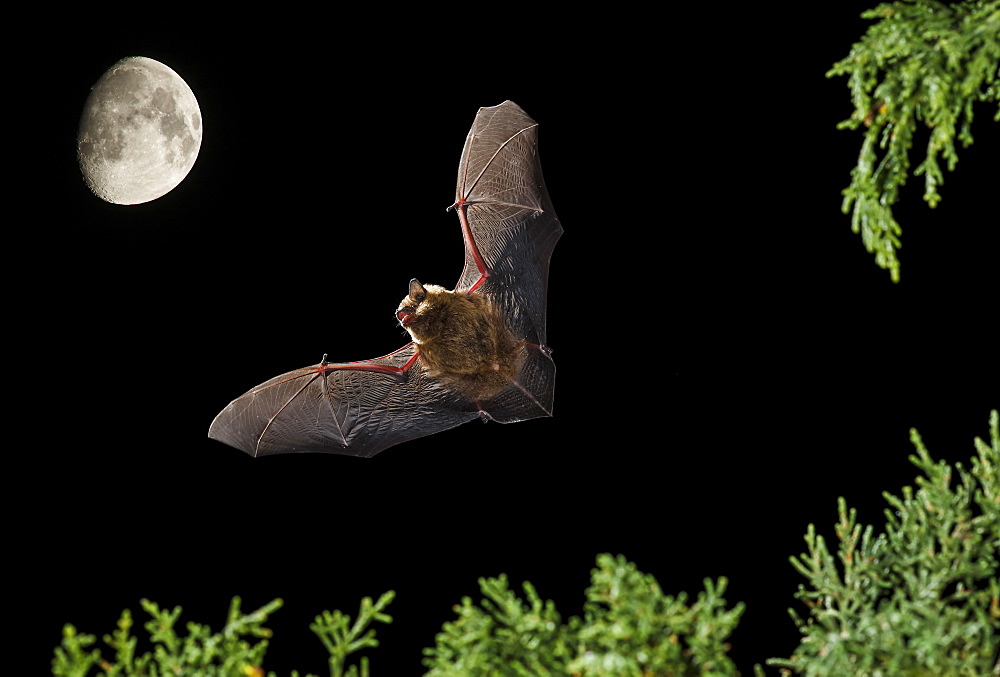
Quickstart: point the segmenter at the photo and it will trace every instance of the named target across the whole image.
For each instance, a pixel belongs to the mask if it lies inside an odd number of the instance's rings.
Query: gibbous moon
[[[78,157],[84,180],[95,195],[108,202],[125,205],[144,203],[163,196],[174,188],[187,176],[199,153],[202,137],[201,112],[194,94],[185,81],[166,65],[146,57],[127,57],[115,63],[94,85],[83,109],[78,135]]]

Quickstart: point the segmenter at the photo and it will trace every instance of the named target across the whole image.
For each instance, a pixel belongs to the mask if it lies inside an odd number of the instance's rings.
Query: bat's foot
[[[530,348],[535,349],[547,356],[551,356],[553,351],[551,347],[546,345],[537,344],[526,341],[524,341],[524,346]]]
[[[484,424],[494,419],[492,417],[487,411],[485,411],[482,407],[481,403],[477,400],[475,403],[479,414],[479,418]]]

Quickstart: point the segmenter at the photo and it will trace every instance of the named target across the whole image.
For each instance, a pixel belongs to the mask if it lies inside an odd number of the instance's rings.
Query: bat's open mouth
[[[416,319],[414,311],[415,309],[408,306],[400,307],[396,312],[397,319],[403,327],[406,327],[413,323]]]

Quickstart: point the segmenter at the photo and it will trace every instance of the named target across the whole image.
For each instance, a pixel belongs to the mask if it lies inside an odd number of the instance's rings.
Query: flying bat
[[[208,436],[255,456],[301,452],[321,452],[370,457],[395,444],[439,432],[475,419],[508,423],[552,415],[555,369],[546,340],[546,293],[550,257],[562,230],[545,187],[537,149],[537,123],[512,101],[479,110],[462,150],[453,210],[457,213],[465,246],[465,267],[454,290],[410,279],[407,295],[395,310],[396,319],[413,341],[386,356],[354,362],[330,362],[325,354],[319,364],[284,373],[261,384],[226,405],[210,426]]]

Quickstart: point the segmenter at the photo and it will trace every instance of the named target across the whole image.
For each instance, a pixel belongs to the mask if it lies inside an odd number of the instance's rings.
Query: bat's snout
[[[397,319],[403,327],[408,327],[416,320],[415,309],[411,306],[402,306],[397,309],[396,314]]]

